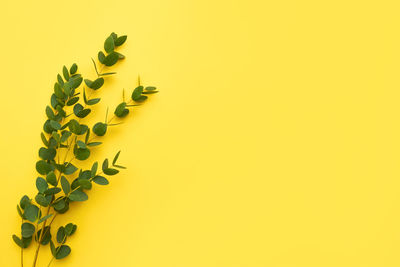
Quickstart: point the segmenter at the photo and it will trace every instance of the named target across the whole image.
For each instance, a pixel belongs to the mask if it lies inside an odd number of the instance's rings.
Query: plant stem
[[[23,253],[23,249],[25,248],[21,247],[21,267],[23,267],[24,263],[23,256],[24,258]],[[23,220],[22,218],[22,222],[23,224]]]
[[[38,246],[37,246],[33,262],[33,265],[31,266],[35,267],[36,265],[39,252],[42,240],[43,235],[47,220],[45,220],[42,227],[41,232],[38,238]],[[50,203],[46,213],[46,217],[48,215],[50,210],[50,205],[51,205]]]

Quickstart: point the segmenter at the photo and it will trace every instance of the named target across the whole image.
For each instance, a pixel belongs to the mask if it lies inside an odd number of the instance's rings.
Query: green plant
[[[62,259],[70,255],[71,249],[66,243],[68,238],[75,233],[77,226],[72,223],[59,227],[55,233],[51,227],[56,217],[67,212],[70,208],[70,202],[79,202],[89,200],[86,192],[92,188],[93,183],[106,186],[109,182],[105,176],[112,176],[118,174],[120,169],[126,168],[116,163],[121,152],[116,153],[111,163],[107,158],[100,165],[95,161],[90,169],[79,168],[78,163],[89,159],[91,155],[91,149],[102,144],[98,139],[105,135],[109,128],[120,123],[111,123],[115,117],[122,118],[127,116],[130,108],[137,106],[147,99],[149,95],[157,92],[155,86],[143,87],[138,80],[138,85],[132,92],[130,101],[126,101],[123,92],[123,101],[116,108],[112,117],[107,119],[108,108],[103,122],[97,122],[91,128],[80,121],[85,118],[92,112],[91,106],[95,105],[100,102],[101,98],[90,98],[91,93],[100,89],[103,85],[107,76],[114,75],[116,72],[102,72],[104,67],[110,67],[126,57],[115,50],[125,42],[128,36],[118,36],[113,32],[104,42],[104,51],[98,52],[98,61],[102,68],[98,69],[96,62],[92,59],[97,76],[94,80],[84,79],[78,72],[78,64],[73,64],[69,69],[64,65],[61,75],[57,74],[57,81],[54,86],[54,92],[51,96],[50,105],[46,107],[46,114],[48,118],[44,124],[41,138],[44,146],[39,149],[39,159],[36,164],[36,170],[41,176],[36,179],[37,195],[32,199],[24,195],[17,206],[17,210],[21,218],[21,236],[13,235],[13,240],[21,249],[21,266],[24,266],[24,249],[34,242],[37,244],[32,266],[36,266],[38,256],[41,247],[49,245],[53,257],[48,264],[49,267],[54,259]],[[82,83],[89,89],[89,94]]]

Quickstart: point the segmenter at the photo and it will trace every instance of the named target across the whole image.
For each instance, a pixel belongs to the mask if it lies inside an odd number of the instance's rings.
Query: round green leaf
[[[136,87],[132,93],[131,98],[131,99],[135,101],[140,98],[141,95],[143,91],[143,86],[140,86]]]
[[[24,217],[28,220],[32,222],[34,222],[38,219],[39,215],[39,209],[36,205],[30,204],[25,208],[24,213]]]
[[[47,191],[48,185],[46,181],[46,180],[40,177],[39,176],[36,180],[36,186],[39,192],[42,193],[43,193],[46,189]]]
[[[104,136],[107,130],[107,124],[100,122],[96,123],[93,127],[93,129],[92,129],[94,133],[98,136]]]
[[[126,104],[127,106],[126,102],[123,102],[119,104],[116,109],[114,113],[116,116],[121,118],[126,116],[129,112],[128,108],[127,110],[126,108]]]
[[[65,227],[65,232],[67,236],[70,236],[74,234],[77,228],[77,225],[70,223],[68,223]]]
[[[69,195],[69,199],[72,201],[86,201],[88,198],[87,194],[79,189],[74,191]]]
[[[104,63],[105,56],[103,52],[101,51],[99,51],[98,54],[98,59],[100,63]]]
[[[86,179],[78,179],[79,183],[81,187],[82,188],[88,190],[90,190],[92,188],[92,184],[91,184],[90,180]]]
[[[35,198],[35,201],[40,205],[44,207],[46,207],[50,204],[51,198],[50,200],[43,195],[44,194],[37,194]]]
[[[47,189],[44,193],[46,195],[54,195],[59,193],[60,191],[61,193],[61,188],[55,187]]]
[[[39,150],[39,157],[43,159],[44,160],[53,160],[56,155],[56,149],[52,148],[47,148],[41,147]]]
[[[28,204],[30,204],[31,201],[27,195],[25,195],[21,198],[20,203],[20,205],[22,209],[25,209]]]
[[[58,185],[57,184],[57,180],[56,176],[53,171],[52,171],[48,173],[46,177],[46,181],[50,184],[54,186]]]
[[[125,34],[124,36],[122,36],[118,37],[115,41],[115,46],[121,46],[126,41],[127,37]]]
[[[50,164],[43,160],[41,160],[36,163],[36,169],[40,174],[44,175],[52,171],[54,171],[54,166]]]
[[[35,226],[33,224],[29,223],[23,223],[21,226],[21,234],[23,238],[27,238],[32,237],[35,231]]]
[[[118,61],[119,57],[118,53],[114,52],[111,52],[110,54],[106,56],[103,63],[105,63],[103,64],[107,66],[111,66],[113,65]]]
[[[114,45],[114,40],[112,36],[109,36],[105,41],[104,45],[104,49],[107,53],[111,53],[113,51],[115,46]]]
[[[81,148],[75,147],[74,150],[74,154],[77,159],[82,161],[88,159],[90,155],[90,150],[86,148]]]
[[[66,257],[70,254],[71,250],[69,246],[65,245],[60,246],[56,251],[57,251],[55,258],[58,259],[62,259]]]

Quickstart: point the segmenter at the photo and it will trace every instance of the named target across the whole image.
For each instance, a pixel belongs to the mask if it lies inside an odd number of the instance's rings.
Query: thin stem
[[[23,259],[24,255],[23,252],[24,248],[22,246],[21,248],[21,267],[25,266],[24,265],[24,261]],[[22,224],[24,220],[22,218]]]
[[[54,259],[54,256],[53,256],[50,261],[47,267],[51,267],[50,266]]]
[[[41,232],[38,238],[38,246],[37,246],[33,262],[33,265],[31,266],[35,267],[36,265],[39,252],[43,236],[43,235],[47,220],[45,220],[42,227]],[[50,209],[50,203],[49,205],[46,213],[46,217],[49,213]]]

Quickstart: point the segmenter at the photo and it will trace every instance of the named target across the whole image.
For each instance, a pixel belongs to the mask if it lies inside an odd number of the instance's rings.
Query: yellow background
[[[33,197],[37,151],[41,145],[40,133],[45,117],[44,109],[48,102],[56,76],[64,64],[77,63],[85,77],[95,77],[90,58],[95,57],[104,40],[112,31],[128,35],[128,42],[121,50],[128,58],[116,67],[117,76],[108,80],[100,95],[105,96],[96,111],[102,118],[107,104],[112,108],[120,101],[122,87],[130,92],[136,84],[136,75],[141,74],[143,83],[157,86],[161,92],[131,114],[124,125],[112,129],[104,139],[105,145],[96,151],[98,161],[121,150],[120,162],[129,168],[113,179],[109,187],[97,187],[90,192],[89,201],[72,207],[71,211],[57,220],[57,225],[71,221],[78,224],[78,231],[70,240],[72,255],[52,266],[219,267],[400,267],[400,28],[400,1],[294,1],[184,0],[106,1],[20,1],[2,0],[0,15],[1,31],[0,44],[1,184],[0,191],[0,267],[19,266],[19,250],[10,238],[13,233],[19,233],[19,220],[15,206],[24,193]],[[46,265],[50,257],[47,246],[39,259],[39,267]]]

